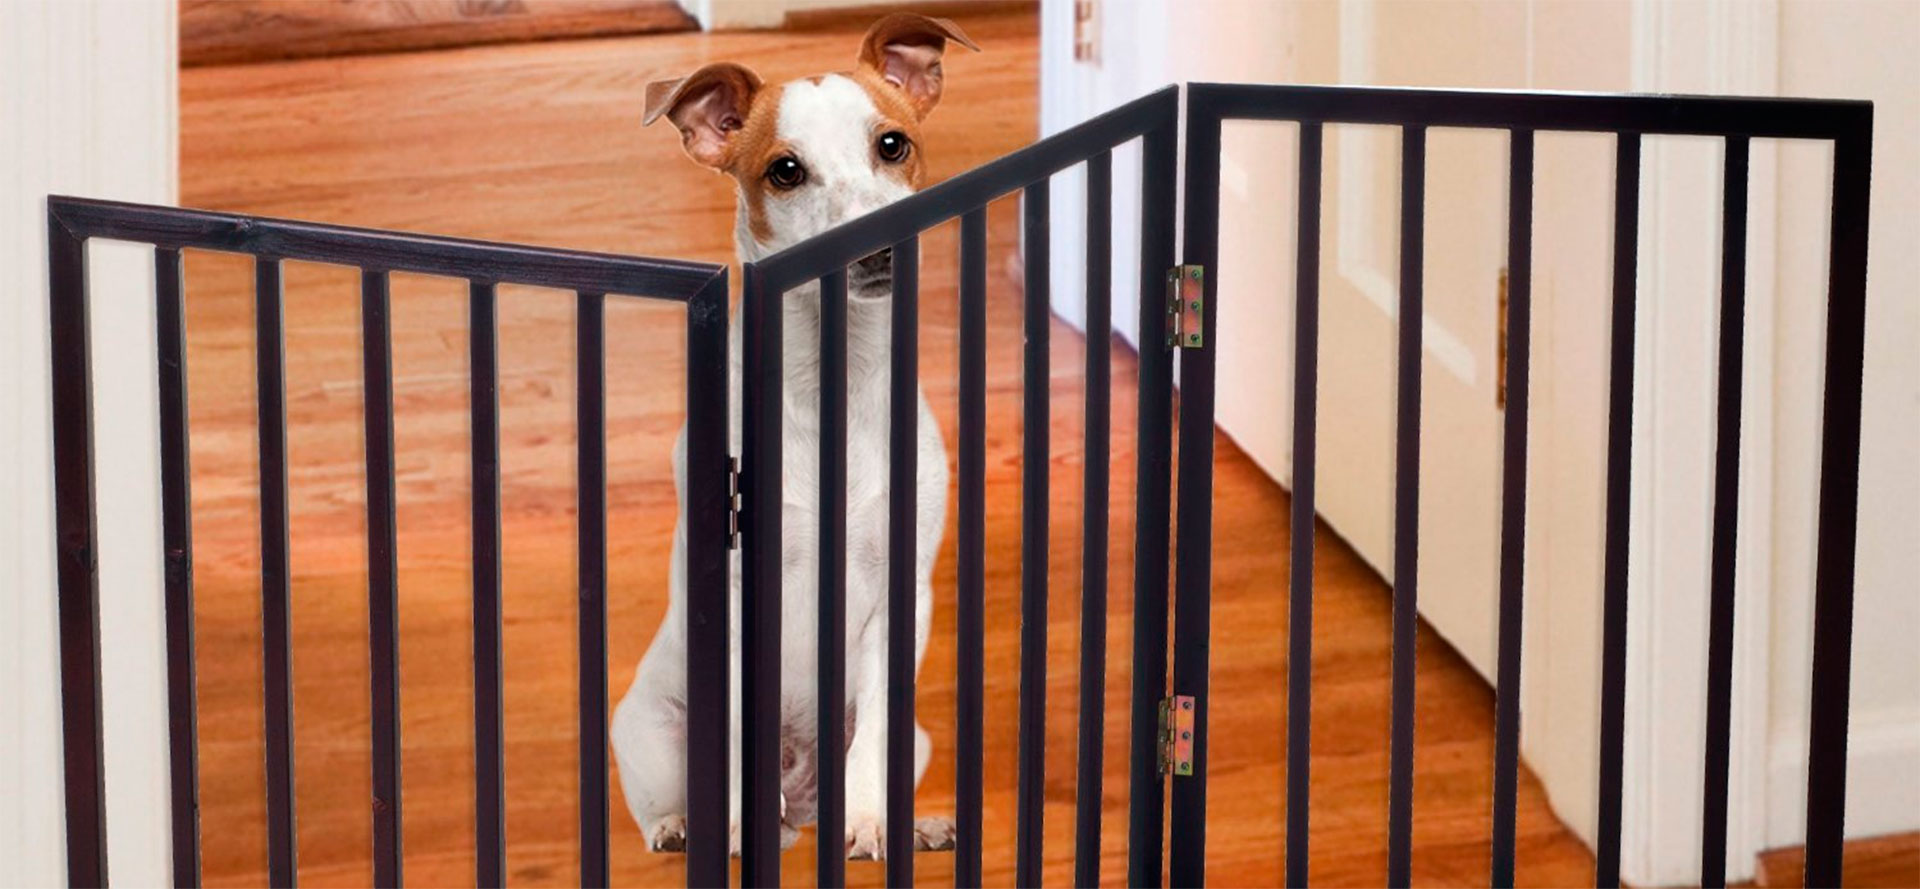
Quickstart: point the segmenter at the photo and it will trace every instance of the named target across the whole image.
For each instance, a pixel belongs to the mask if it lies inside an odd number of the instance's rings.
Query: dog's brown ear
[[[734,134],[743,126],[754,96],[762,86],[761,80],[752,70],[734,63],[714,63],[701,68],[685,78],[651,83],[647,86],[643,125],[651,124],[663,115],[669,117],[681,133],[684,148],[693,159],[707,166],[719,168],[727,162]]]
[[[860,65],[872,70],[903,92],[920,117],[924,118],[940,100],[943,84],[942,59],[949,39],[976,52],[980,49],[953,21],[910,13],[893,13],[878,20],[866,33],[859,56]]]

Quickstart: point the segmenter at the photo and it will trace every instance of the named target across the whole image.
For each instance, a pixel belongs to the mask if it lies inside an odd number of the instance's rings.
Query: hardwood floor
[[[1920,887],[1920,833],[1901,834],[1847,841],[1843,854],[1843,879],[1845,887]],[[1804,847],[1768,851],[1762,854],[1754,885],[1766,889],[1797,889],[1804,886]]]
[[[774,80],[850,65],[862,27],[836,20],[783,33],[675,34],[200,68],[182,71],[181,174],[184,205],[356,224],[722,262],[731,260],[732,195],[725,181],[686,162],[671,131],[638,126],[643,85],[719,59],[746,60]],[[368,698],[357,278],[347,269],[289,263],[286,290],[300,879],[309,886],[370,883]],[[471,712],[465,289],[459,281],[397,276],[392,287],[400,543],[406,881],[421,886],[472,881]],[[572,298],[568,294],[505,287],[500,305],[509,878],[516,885],[576,885]],[[209,886],[259,885],[264,879],[256,463],[249,264],[241,257],[189,254],[188,314],[205,863]],[[1224,437],[1216,439],[1209,877],[1217,885],[1278,884],[1281,878],[1288,496]],[[1317,534],[1312,880],[1319,885],[1376,885],[1383,879],[1390,603],[1387,589],[1338,538]],[[621,694],[664,609],[673,500],[667,454],[680,421],[684,365],[676,308],[621,301],[607,309],[611,690]],[[1487,878],[1493,695],[1445,643],[1421,630],[1414,875],[1421,885],[1477,885]],[[1052,357],[1053,437],[1045,831],[1047,883],[1071,882],[1074,819],[1084,338],[1056,324]],[[990,213],[987,700],[1014,700],[1018,657],[1020,317],[1016,208],[1003,200]],[[1035,138],[1037,63],[1035,13],[1001,6],[957,17],[987,51],[948,62],[948,96],[927,127],[931,173],[942,179]],[[1102,882],[1122,883],[1125,868],[1127,704],[1131,681],[1134,358],[1102,342],[1114,363],[1112,509]],[[953,811],[954,540],[950,532],[939,557],[936,613],[917,706],[936,748],[916,804],[923,813]],[[924,238],[921,375],[951,447],[955,426],[957,236],[949,225]],[[1520,883],[1572,887],[1590,882],[1591,855],[1551,814],[1537,782],[1523,774],[1519,817]],[[1012,882],[1016,711],[995,704],[987,718],[986,882]],[[616,885],[678,885],[682,860],[647,852],[613,781],[612,866]],[[782,861],[789,883],[811,882],[812,833]],[[921,854],[915,870],[929,886],[951,881],[951,855]],[[850,882],[879,885],[880,864],[849,863]]]

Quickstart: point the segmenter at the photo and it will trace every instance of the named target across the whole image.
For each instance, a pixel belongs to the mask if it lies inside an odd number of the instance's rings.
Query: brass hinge
[[[1097,37],[1099,28],[1096,17],[1094,0],[1076,0],[1074,19],[1074,59],[1078,61],[1098,63]]]
[[[1204,269],[1198,265],[1180,265],[1170,270],[1167,279],[1166,335],[1168,348],[1199,348],[1203,346],[1202,325],[1203,313]]]
[[[1161,700],[1159,712],[1159,771],[1161,775],[1191,776],[1194,772],[1192,757],[1195,716],[1195,697],[1186,695],[1177,695]]]
[[[728,461],[727,541],[727,550],[739,549],[742,527],[742,509],[743,505],[740,458],[729,456]]]

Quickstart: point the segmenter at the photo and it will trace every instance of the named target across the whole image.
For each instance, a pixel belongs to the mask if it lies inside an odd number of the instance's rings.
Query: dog
[[[741,261],[755,261],[915,192],[927,176],[920,125],[942,97],[942,58],[949,43],[979,49],[952,21],[898,12],[878,20],[864,36],[854,69],[769,86],[746,66],[728,62],[707,65],[683,78],[648,85],[643,125],[665,117],[679,130],[685,152],[697,163],[733,178],[737,195],[736,248]],[[848,269],[846,580],[846,641],[846,851],[849,858],[880,859],[885,851],[887,556],[891,255],[883,250]],[[785,296],[782,515],[781,842],[784,849],[816,815],[818,571],[819,295],[815,284]],[[610,734],[627,803],[653,851],[683,851],[686,831],[686,742],[685,429],[671,456],[681,513],[673,541],[669,609],[613,719]],[[925,652],[933,606],[931,575],[944,527],[949,466],[941,435],[922,390],[918,398],[915,669]],[[730,444],[740,453],[741,327],[737,314],[729,329]],[[952,821],[925,817],[915,824],[917,848],[941,848],[952,844]],[[735,554],[730,576],[732,658],[740,655],[740,562]],[[929,734],[915,724],[915,784],[924,773],[932,751]],[[740,720],[731,720],[731,787],[740,788]],[[733,852],[741,848],[738,793],[730,795]],[[731,680],[731,713],[742,712],[738,671]]]

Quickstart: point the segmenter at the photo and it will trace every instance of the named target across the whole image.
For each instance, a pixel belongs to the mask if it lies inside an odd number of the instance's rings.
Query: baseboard
[[[537,3],[451,3],[434,0],[394,0],[377,3],[353,3],[342,0],[180,0],[180,64],[184,67],[443,48],[494,43],[694,30],[698,24],[673,0],[543,0]]]
[[[1868,837],[1920,830],[1920,708],[1888,708],[1855,713],[1850,720],[1845,833],[1848,838]],[[1801,845],[1805,832],[1806,742],[1805,733],[1776,734],[1769,746],[1766,845],[1770,848]]]

